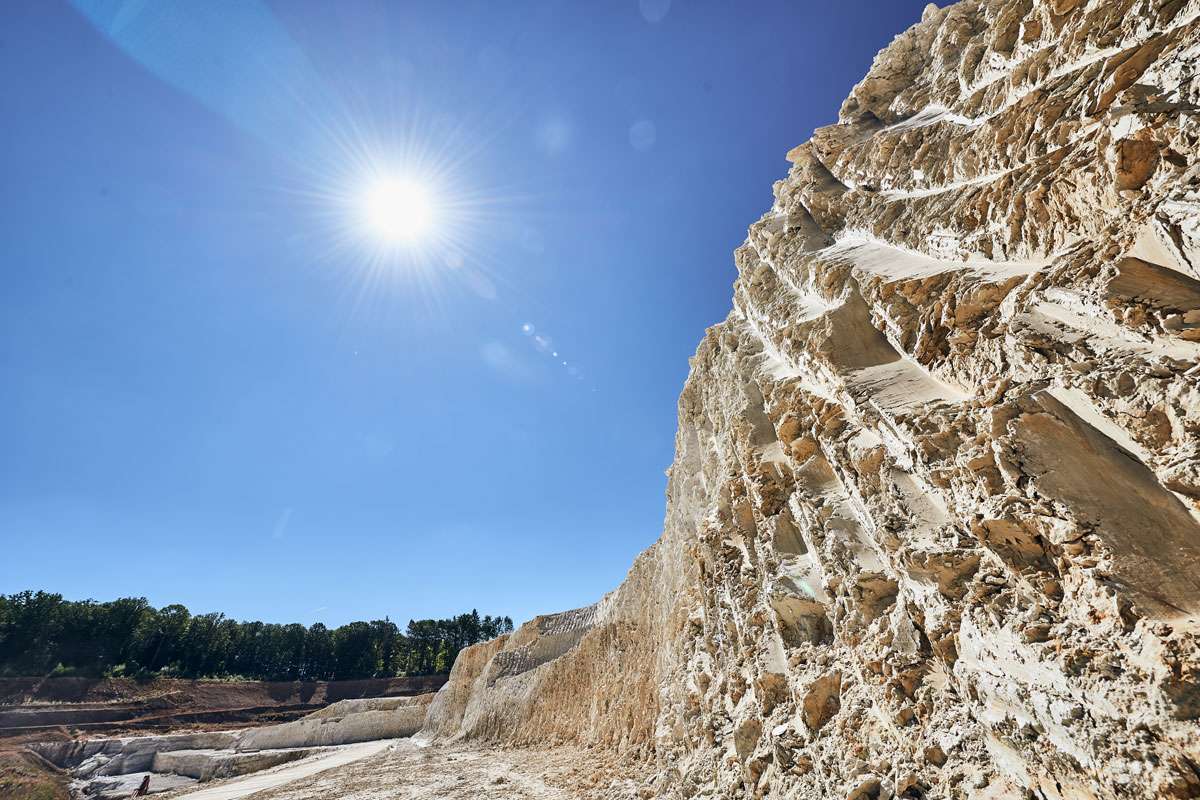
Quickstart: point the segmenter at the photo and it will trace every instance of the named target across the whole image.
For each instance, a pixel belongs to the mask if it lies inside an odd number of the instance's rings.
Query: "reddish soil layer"
[[[288,721],[341,699],[414,695],[435,691],[446,681],[445,675],[419,677],[323,682],[238,682],[168,679],[140,682],[131,679],[31,678],[0,679],[0,750],[27,741],[198,727],[209,728],[242,727]]]

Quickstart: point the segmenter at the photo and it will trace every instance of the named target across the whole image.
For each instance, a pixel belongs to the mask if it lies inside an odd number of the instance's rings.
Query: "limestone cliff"
[[[775,185],[775,203],[737,251],[733,311],[702,340],[683,390],[663,537],[636,561],[626,583],[592,607],[536,619],[508,638],[465,652],[426,720],[427,733],[519,743],[571,742],[602,747],[647,764],[646,796],[852,798],[929,797],[1200,797],[1200,176],[1200,0],[964,0],[945,9],[929,5],[922,19],[882,51],[833,124],[790,152],[791,172]]]

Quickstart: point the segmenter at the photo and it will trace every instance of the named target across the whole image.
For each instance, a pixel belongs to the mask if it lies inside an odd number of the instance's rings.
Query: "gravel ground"
[[[473,800],[634,800],[640,796],[636,770],[633,765],[615,764],[591,752],[567,748],[545,750],[493,749],[430,745],[404,738],[380,753],[259,791],[220,794],[221,800],[329,800],[428,800],[435,797]]]

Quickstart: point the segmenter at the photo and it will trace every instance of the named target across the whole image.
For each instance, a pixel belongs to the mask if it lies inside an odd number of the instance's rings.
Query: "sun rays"
[[[500,280],[487,256],[490,243],[503,234],[521,200],[515,193],[489,187],[486,173],[478,168],[483,145],[464,128],[410,109],[390,116],[396,122],[382,130],[364,125],[361,120],[380,116],[344,108],[324,121],[320,148],[307,148],[311,159],[302,165],[303,182],[289,193],[301,201],[312,224],[298,234],[306,256],[339,274],[347,315],[371,314],[402,295],[409,314],[447,316],[453,296],[464,291],[495,301]]]

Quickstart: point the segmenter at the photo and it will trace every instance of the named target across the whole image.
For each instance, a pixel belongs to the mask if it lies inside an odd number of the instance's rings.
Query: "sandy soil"
[[[427,800],[434,798],[466,800],[622,800],[638,798],[640,785],[634,765],[614,765],[588,751],[565,748],[538,751],[519,749],[489,749],[431,745],[405,738],[380,752],[346,764],[304,774],[291,774],[300,764],[250,776],[270,780],[270,784],[250,791],[237,779],[209,785],[200,791],[175,795],[182,800],[329,800]],[[283,776],[282,784],[271,776]]]
[[[393,740],[378,740],[349,745],[330,753],[305,759],[282,766],[195,788],[163,796],[186,798],[190,800],[236,800],[272,790],[326,771],[334,771],[353,762],[385,751],[393,744]]]

